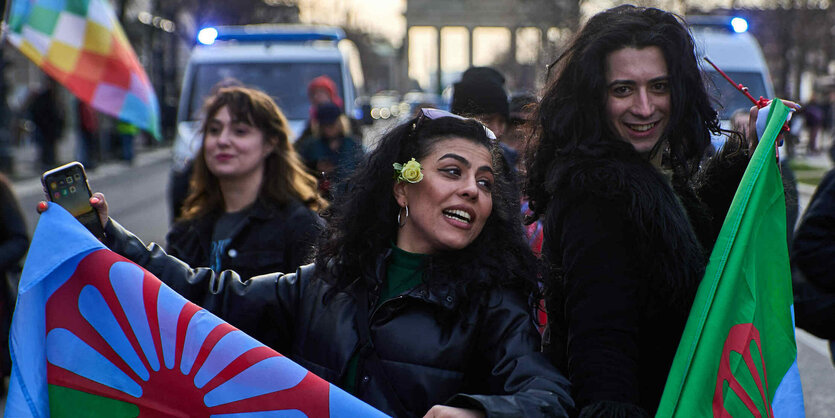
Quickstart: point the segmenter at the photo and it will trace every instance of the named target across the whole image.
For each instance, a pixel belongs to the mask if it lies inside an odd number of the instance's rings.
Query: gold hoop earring
[[[397,223],[400,228],[404,227],[406,222],[405,218],[409,217],[409,212],[408,205],[405,205],[405,217],[404,216],[401,223],[401,214],[402,210],[398,212],[397,219]]]

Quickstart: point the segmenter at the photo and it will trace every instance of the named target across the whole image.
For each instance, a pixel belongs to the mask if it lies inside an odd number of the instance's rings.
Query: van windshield
[[[308,120],[309,105],[307,87],[311,80],[324,74],[334,81],[341,96],[343,91],[340,67],[338,63],[322,63],[300,62],[285,63],[265,62],[236,62],[234,63],[223,63],[201,64],[195,66],[188,111],[191,120],[199,119],[203,102],[215,84],[222,80],[234,79],[246,86],[258,88],[264,91],[274,99],[287,118],[291,120]]]
[[[718,112],[720,120],[728,120],[733,113],[738,109],[742,108],[748,110],[754,105],[743,93],[739,91],[719,74],[718,72],[710,70],[707,73],[710,79],[707,86],[708,93],[712,99],[717,100],[714,104]],[[728,76],[737,83],[741,84],[749,88],[749,92],[756,100],[761,96],[768,98],[762,74],[757,72],[741,72],[727,71]]]

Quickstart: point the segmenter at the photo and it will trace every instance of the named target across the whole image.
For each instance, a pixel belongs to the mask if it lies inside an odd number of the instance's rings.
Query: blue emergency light
[[[207,45],[212,45],[218,37],[218,32],[215,28],[211,27],[207,27],[200,30],[197,37],[198,41],[202,44]]]
[[[743,18],[739,17],[734,17],[731,21],[731,25],[735,33],[742,33],[747,31],[749,26],[747,20]]]
[[[321,41],[338,42],[346,37],[344,31],[340,28],[293,25],[285,25],[266,24],[262,25],[230,26],[209,27],[202,29],[198,32],[198,41],[204,45],[211,45],[218,41],[253,42],[306,42]]]

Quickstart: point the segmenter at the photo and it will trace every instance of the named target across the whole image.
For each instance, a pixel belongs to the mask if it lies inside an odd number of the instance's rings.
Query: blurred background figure
[[[115,128],[118,147],[120,150],[120,159],[132,165],[134,158],[134,141],[136,136],[139,132],[139,129],[134,125],[125,121],[119,120],[116,124]]]
[[[39,164],[43,171],[57,166],[56,151],[56,146],[62,135],[65,122],[65,115],[58,97],[58,86],[56,80],[46,76],[43,87],[36,95],[31,104],[30,111],[31,117],[36,129],[35,135],[39,150]]]
[[[0,378],[0,391],[6,391],[2,381],[2,377],[10,376],[11,364],[8,345],[9,329],[20,271],[20,262],[27,251],[29,244],[24,217],[17,199],[7,178],[0,173],[0,281],[0,333],[3,343],[0,349],[0,370],[3,374]]]
[[[824,126],[825,110],[823,105],[819,101],[817,95],[813,94],[808,102],[801,108],[800,112],[803,116],[806,128],[808,130],[807,153],[811,155],[815,155],[819,152],[818,141],[819,134]]]
[[[77,146],[77,155],[78,161],[82,163],[87,171],[95,169],[100,159],[99,147],[98,118],[95,110],[85,102],[80,100],[76,100],[77,106],[76,105],[77,112],[79,139]]]
[[[297,145],[302,158],[307,166],[313,171],[321,176],[320,185],[320,190],[328,199],[332,198],[333,194],[344,188],[339,185],[355,168],[363,154],[363,150],[361,144],[351,136],[350,127],[347,119],[338,105],[329,102],[319,105],[316,109],[316,120],[312,126],[312,138],[304,144]]]
[[[202,128],[203,142],[194,164],[190,193],[184,204],[182,217],[172,227],[167,236],[167,252],[194,266],[207,266],[218,272],[227,269],[235,269],[244,280],[256,275],[277,271],[293,271],[306,262],[322,223],[316,212],[324,208],[327,203],[317,194],[315,178],[307,173],[289,142],[290,131],[286,118],[271,98],[261,91],[240,87],[221,88],[207,103],[205,120]]]
[[[314,128],[318,123],[317,108],[321,105],[329,103],[336,105],[340,110],[344,108],[344,104],[338,93],[336,83],[327,76],[323,75],[312,79],[307,88],[308,99],[310,103],[308,122],[296,142],[296,150],[299,151],[307,147],[309,142],[315,137]]]
[[[518,152],[503,141],[503,137],[507,127],[509,116],[509,108],[508,97],[504,87],[505,80],[504,76],[492,67],[471,67],[463,73],[460,81],[454,84],[450,111],[456,114],[477,119],[486,125],[499,139],[502,152],[510,167],[515,167],[518,159]]]
[[[537,99],[535,95],[528,93],[520,93],[512,96],[509,105],[509,119],[505,133],[501,138],[503,143],[514,150],[520,152],[524,146],[527,134],[526,130],[526,126],[532,117],[532,108],[536,103]]]

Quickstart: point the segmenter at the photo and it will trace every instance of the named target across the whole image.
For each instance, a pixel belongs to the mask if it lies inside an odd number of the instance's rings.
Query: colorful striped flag
[[[152,134],[155,138],[160,139],[160,122],[159,107],[153,87],[135,54],[109,3],[104,0],[13,0],[10,7],[9,26],[9,41],[50,76],[62,84],[81,100],[100,111],[130,123]]]
[[[658,417],[803,417],[804,409],[797,360],[793,315],[793,303],[786,235],[786,212],[783,187],[775,155],[775,141],[789,114],[789,109],[779,100],[773,100],[761,140],[745,172],[714,248],[704,277],[699,288],[669,375],[657,414]]]
[[[381,417],[385,415],[322,379],[199,307],[187,301],[145,270],[105,248],[61,206],[52,205],[40,218],[23,272],[10,340],[13,367],[5,413],[6,417],[78,416],[83,411],[86,417],[188,416],[195,417]]]

